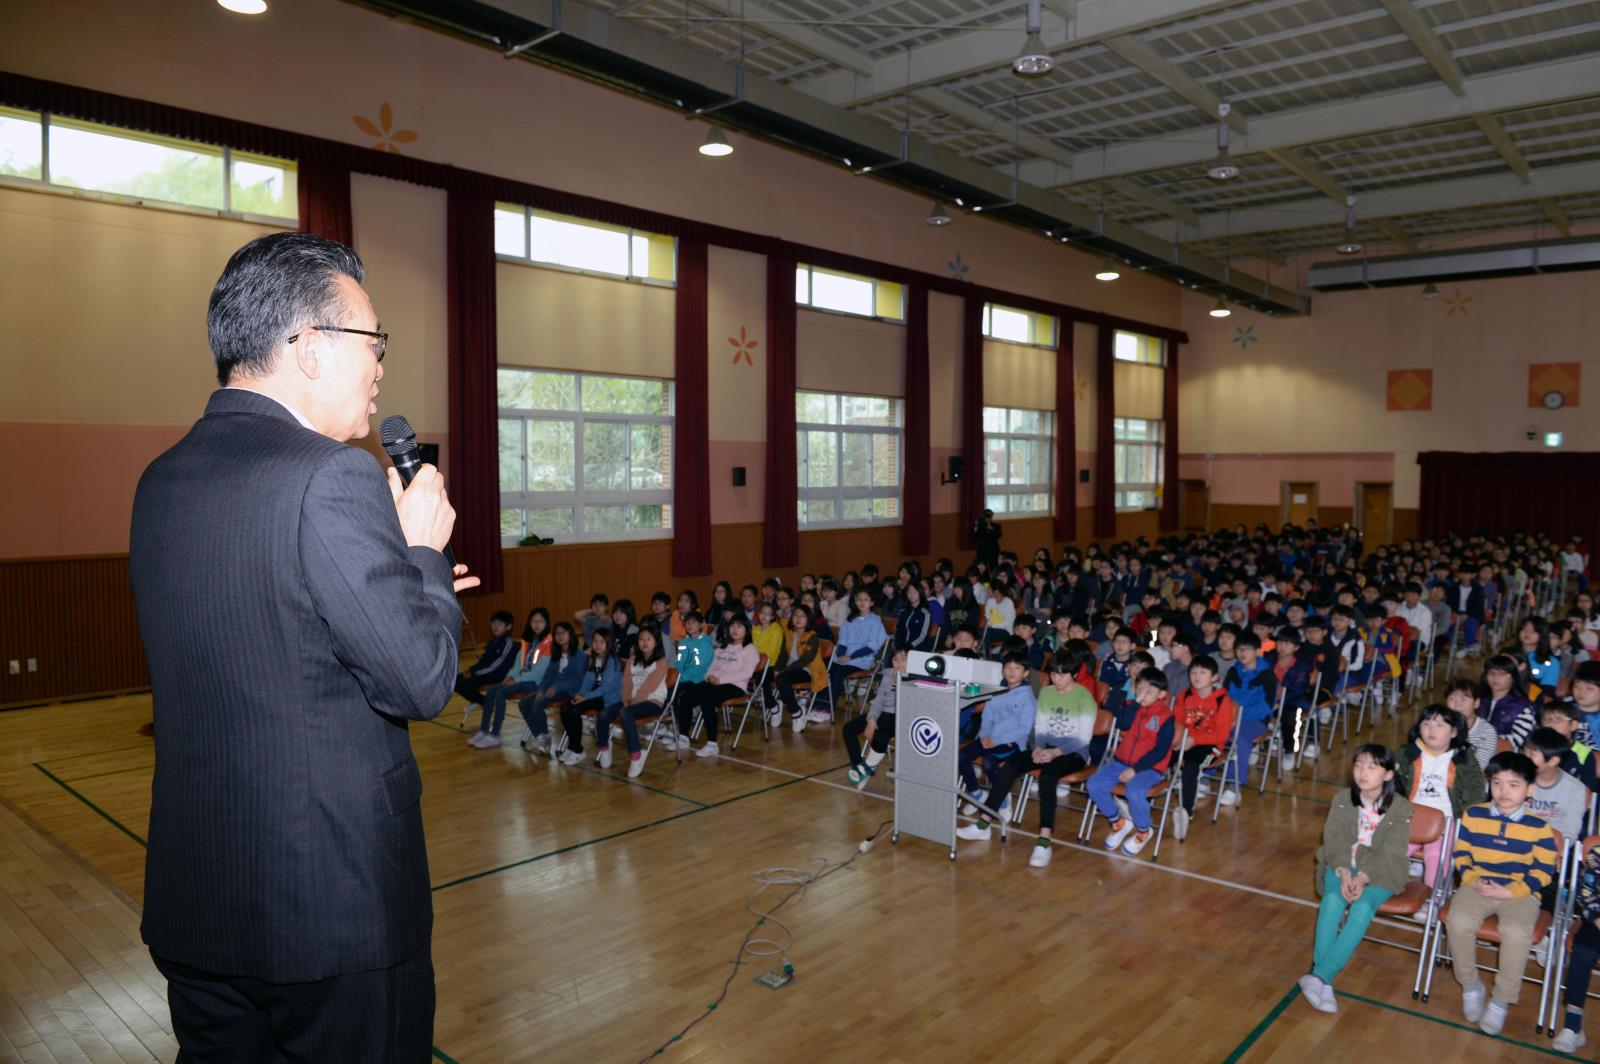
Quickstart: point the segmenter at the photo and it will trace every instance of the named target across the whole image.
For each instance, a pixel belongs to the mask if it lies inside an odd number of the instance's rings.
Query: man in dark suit
[[[134,503],[129,567],[151,676],[156,745],[142,933],[165,977],[182,1061],[424,1061],[430,1058],[434,995],[430,947],[432,909],[420,800],[422,785],[406,722],[433,718],[448,700],[456,673],[461,616],[454,592],[477,582],[444,558],[454,518],[437,471],[425,466],[408,488],[348,440],[368,434],[387,339],[361,286],[363,265],[350,248],[309,234],[279,232],[236,251],[210,297],[208,329],[221,388],[189,434],[146,469]]]

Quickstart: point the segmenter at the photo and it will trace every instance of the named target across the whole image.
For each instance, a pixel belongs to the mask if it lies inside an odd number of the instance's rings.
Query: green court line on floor
[[[432,1056],[445,1064],[459,1064],[459,1062],[447,1054],[438,1047],[434,1045],[431,1049]]]
[[[35,764],[46,764],[57,765],[63,762],[77,760],[90,757],[94,757],[136,749],[152,749],[154,744],[152,740],[141,744],[100,751],[96,751],[60,757],[47,758]]]
[[[698,806],[702,808],[710,808],[710,803],[703,802],[662,789],[625,776],[621,776],[604,770],[592,765],[583,764],[575,766],[571,766],[601,777],[654,793]]]
[[[154,770],[154,763],[142,765],[73,777],[63,777],[64,782],[75,782],[140,771]]]
[[[782,781],[773,785],[708,804],[701,808],[693,809],[549,851],[500,866],[447,881],[430,888],[435,892],[494,875],[556,856],[629,835],[790,786],[848,766],[838,765],[812,774]]]
[[[1222,1064],[1236,1064],[1285,1011],[1293,1000],[1301,994],[1297,985],[1291,987],[1277,1003],[1231,1052],[1224,1060]]]
[[[1475,1025],[1464,1023],[1345,991],[1337,991],[1339,997],[1352,1000],[1383,1009],[1415,1017],[1439,1025],[1453,1028],[1534,1051],[1557,1059],[1575,1061],[1586,1061],[1590,1058],[1562,1053],[1549,1045],[1542,1045],[1502,1035],[1489,1036]]]
[[[124,834],[143,847],[148,847],[145,839],[128,828],[65,781],[55,775],[41,763],[35,762],[33,766],[63,789]]]

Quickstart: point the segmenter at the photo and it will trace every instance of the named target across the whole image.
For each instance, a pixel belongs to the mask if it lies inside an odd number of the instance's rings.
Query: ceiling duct
[[[1552,272],[1600,269],[1600,236],[1588,236],[1379,257],[1356,261],[1332,261],[1314,264],[1309,271],[1310,288],[1323,292],[1474,280]]]

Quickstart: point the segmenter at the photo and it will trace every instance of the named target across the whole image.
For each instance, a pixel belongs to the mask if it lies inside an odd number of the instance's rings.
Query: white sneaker
[[[1150,829],[1141,832],[1137,832],[1127,839],[1122,848],[1122,852],[1130,856],[1137,856],[1154,836],[1154,830]]]
[[[1556,1036],[1552,1044],[1553,1048],[1559,1052],[1574,1054],[1586,1044],[1586,1037],[1581,1030],[1577,1031],[1563,1028]]]
[[[522,745],[526,751],[549,755],[550,743],[548,733],[524,737]]]
[[[479,748],[481,740],[485,738],[488,733],[482,731],[478,731],[468,738],[466,742],[469,747]]]
[[[1317,760],[1320,752],[1316,743],[1306,743],[1302,749],[1301,754],[1302,759],[1314,761]]]
[[[1486,990],[1481,983],[1475,988],[1463,990],[1462,1006],[1464,1018],[1471,1023],[1477,1023],[1483,1018],[1485,1007]]]
[[[1293,755],[1284,754],[1280,760],[1280,768],[1282,773],[1288,773],[1294,771],[1295,765],[1295,759]]]
[[[806,729],[807,719],[803,713],[792,718],[791,723],[792,732],[801,733]]]
[[[1545,938],[1533,946],[1533,954],[1538,965],[1542,968],[1547,968],[1549,960],[1549,935],[1547,934]]]
[[[562,752],[558,759],[559,763],[563,765],[570,766],[581,765],[584,760],[583,755],[575,753],[570,749]]]
[[[1320,724],[1324,726],[1330,725],[1332,721],[1332,707],[1324,707],[1319,710],[1318,717]]]
[[[1248,760],[1248,764],[1252,766],[1259,764],[1261,755],[1259,748],[1252,748]]]
[[[979,789],[968,792],[972,801],[963,802],[961,811],[964,816],[975,816],[979,811],[977,803],[987,803],[987,791],[983,789]]]
[[[481,740],[477,744],[480,749],[490,749],[502,746],[502,739],[497,735],[491,733],[483,736]]]
[[[1037,778],[1029,778],[1026,784],[1028,798],[1037,798],[1039,791],[1039,782]]]
[[[1202,797],[1206,797],[1211,795],[1212,789],[1208,781],[1202,776],[1197,782],[1197,796]]]
[[[1418,858],[1410,858],[1408,861],[1408,878],[1420,879],[1424,877],[1425,871],[1425,866],[1423,861]]]
[[[828,710],[814,710],[808,715],[808,719],[811,723],[826,724],[831,723],[831,716]]]
[[[1174,836],[1181,842],[1186,838],[1190,826],[1191,814],[1180,806],[1172,815]]]
[[[597,761],[598,765],[603,769],[609,769],[612,765],[612,755],[610,746],[600,750],[598,754]]]
[[[1238,804],[1240,799],[1238,790],[1234,788],[1229,788],[1223,791],[1219,799],[1221,805],[1226,806],[1233,806]]]
[[[1508,1006],[1498,1002],[1490,1002],[1485,1006],[1479,1027],[1485,1033],[1492,1036],[1500,1034],[1504,1027],[1508,1011]]]
[[[691,741],[688,735],[680,733],[675,739],[674,748],[678,751],[687,751],[691,749],[692,745]]]
[[[1336,999],[1332,987],[1313,974],[1308,974],[1299,979],[1299,986],[1308,1003],[1319,1011],[1327,1013],[1338,1013]]]
[[[973,824],[964,826],[956,830],[956,834],[959,839],[971,841],[986,841],[990,839],[992,831],[988,823],[981,820]]]
[[[717,756],[720,752],[717,742],[709,741],[696,751],[696,756],[704,758]]]
[[[638,757],[631,757],[627,775],[630,778],[636,778],[642,774],[645,761],[645,756],[641,753]]]
[[[1130,819],[1122,818],[1113,826],[1113,830],[1104,843],[1106,849],[1115,851],[1133,831],[1134,827]]]
[[[1071,788],[1069,784],[1059,782],[1056,786],[1056,796],[1058,804],[1065,803],[1070,798],[1071,792]]]
[[[1048,866],[1052,858],[1053,844],[1043,839],[1039,839],[1031,852],[1029,862],[1030,867],[1041,868]]]

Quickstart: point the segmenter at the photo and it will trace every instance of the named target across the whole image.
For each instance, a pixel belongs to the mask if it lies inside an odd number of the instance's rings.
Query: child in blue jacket
[[[1005,656],[1002,675],[1008,690],[993,697],[984,705],[978,739],[959,750],[958,763],[962,785],[968,794],[1004,815],[1009,812],[1009,790],[1018,773],[1032,764],[1023,754],[1033,729],[1037,710],[1036,698],[1027,681],[1030,672],[1026,654],[1014,652]],[[977,840],[989,839],[987,819],[981,816],[975,824],[957,830],[958,838]],[[978,788],[975,765],[981,758],[990,784],[987,792]]]
[[[1268,731],[1277,700],[1278,680],[1273,667],[1263,659],[1260,653],[1260,640],[1252,631],[1237,636],[1235,645],[1236,663],[1227,680],[1226,691],[1239,708],[1241,719],[1235,753],[1236,763],[1235,785],[1242,788],[1248,781],[1249,757],[1254,742]],[[1221,795],[1220,802],[1225,805],[1237,804],[1238,792],[1231,788]]]
[[[560,706],[560,713],[566,732],[568,746],[559,759],[565,766],[583,763],[582,738],[582,721],[585,714],[597,712],[621,702],[621,671],[617,658],[612,652],[612,634],[610,630],[598,630],[592,636],[586,669],[577,693],[565,704]]]
[[[519,700],[519,708],[530,732],[523,742],[524,749],[548,754],[549,749],[547,709],[567,704],[577,693],[583,681],[587,662],[579,646],[575,627],[570,622],[560,621],[552,628],[550,657],[541,680],[541,689]]]

